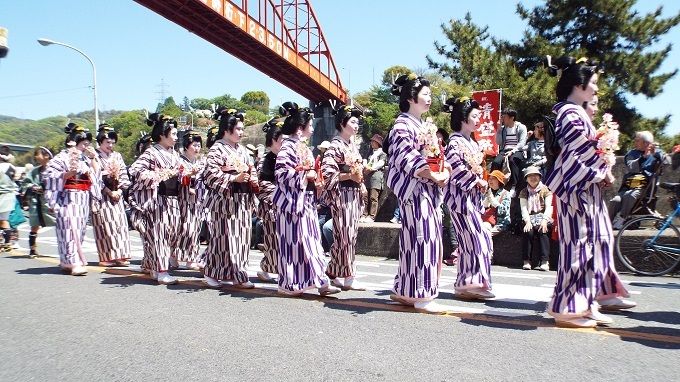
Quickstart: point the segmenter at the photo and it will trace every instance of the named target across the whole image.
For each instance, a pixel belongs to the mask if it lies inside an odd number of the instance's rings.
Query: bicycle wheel
[[[671,223],[652,244],[652,241],[657,234],[665,219],[653,216],[642,216],[626,222],[617,235],[615,241],[615,250],[618,257],[625,267],[638,274],[650,276],[659,276],[673,271],[680,262],[680,230]]]

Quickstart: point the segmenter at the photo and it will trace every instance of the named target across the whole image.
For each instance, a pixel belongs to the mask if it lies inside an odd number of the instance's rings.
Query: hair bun
[[[153,114],[149,114],[146,120],[146,124],[150,127],[156,125],[154,124],[160,120],[161,120],[162,115],[159,113],[151,113]]]
[[[219,121],[224,116],[229,114],[230,109],[226,108],[228,107],[221,106],[216,108],[212,118],[215,120]]]
[[[279,113],[282,117],[291,115],[291,114],[299,109],[299,106],[294,102],[288,101],[284,103],[279,107]]]
[[[454,110],[455,105],[457,100],[457,98],[449,98],[442,106],[442,112],[448,113],[452,113]]]

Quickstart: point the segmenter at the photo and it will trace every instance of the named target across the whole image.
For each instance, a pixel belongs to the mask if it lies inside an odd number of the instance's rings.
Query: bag
[[[556,159],[560,153],[561,149],[556,132],[555,125],[555,118],[547,116],[543,116],[544,124],[544,147],[546,159],[545,169],[547,174],[552,173]]]
[[[624,181],[624,185],[630,189],[641,189],[647,186],[647,181],[648,183],[647,177],[643,174],[636,174],[634,175],[629,177]]]
[[[482,221],[491,224],[492,227],[495,226],[497,221],[496,218],[497,209],[495,207],[491,207],[486,209],[484,213],[482,215]]]
[[[17,199],[15,203],[15,208],[10,213],[8,220],[11,228],[15,228],[26,221],[27,220],[22,210],[20,201]]]

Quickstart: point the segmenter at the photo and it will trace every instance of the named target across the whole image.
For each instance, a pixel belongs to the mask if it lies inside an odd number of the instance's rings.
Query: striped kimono
[[[278,243],[278,238],[276,230],[276,210],[273,201],[273,197],[276,186],[276,179],[274,174],[276,161],[276,154],[270,151],[259,163],[258,175],[259,186],[260,190],[257,196],[260,201],[258,208],[258,216],[263,221],[264,237],[264,256],[260,263],[260,267],[264,272],[271,273],[278,273]]]
[[[234,182],[235,177],[242,172],[250,171],[252,177],[256,176],[255,172],[249,164],[249,156],[246,148],[238,143],[235,147],[220,138],[210,149],[208,154],[203,177],[206,188],[205,206],[210,212],[210,219],[208,223],[210,237],[208,245],[204,254],[205,262],[204,274],[212,278],[225,281],[230,280],[240,284],[248,282],[248,275],[247,271],[252,222],[252,212],[255,200],[251,187],[248,183],[240,183]]]
[[[276,159],[275,174],[277,183],[272,202],[278,207],[276,230],[279,237],[279,255],[278,262],[279,288],[291,292],[296,292],[314,288],[320,288],[326,286],[329,282],[325,269],[315,198],[315,185],[307,180],[305,171],[300,171],[300,166],[313,170],[314,159],[311,152],[305,143],[295,135],[284,140]]]
[[[86,266],[87,262],[82,249],[82,244],[85,237],[90,209],[91,199],[101,200],[101,188],[98,180],[100,171],[93,171],[90,166],[91,160],[74,148],[62,151],[49,161],[43,175],[45,186],[45,197],[49,206],[54,212],[56,216],[56,233],[60,258],[60,266],[64,269],[70,269],[76,266]],[[65,174],[73,168],[79,173],[73,178],[65,179]]]
[[[553,111],[557,113],[556,125],[556,135],[562,150],[556,159],[553,171],[547,175],[546,184],[557,197],[558,223],[560,253],[555,290],[552,299],[548,305],[548,313],[558,319],[566,319],[587,316],[590,312],[592,303],[597,299],[604,299],[614,297],[628,297],[628,293],[614,268],[612,227],[599,184],[604,179],[609,169],[606,163],[596,151],[596,130],[589,118],[581,107],[572,103],[560,102],[553,107]]]
[[[102,197],[101,202],[92,204],[92,212],[91,217],[95,235],[95,239],[100,262],[110,262],[118,260],[122,261],[131,259],[130,239],[129,235],[127,217],[125,213],[124,202],[122,196],[116,203],[107,195],[107,191],[126,190],[130,184],[125,163],[120,153],[114,152],[109,155],[97,149],[100,171],[99,181],[102,188]],[[113,179],[110,172],[116,166],[119,172],[117,180]]]
[[[205,215],[203,207],[203,199],[205,192],[203,181],[203,170],[205,166],[205,161],[201,159],[192,161],[181,155],[184,171],[189,172],[195,168],[199,171],[192,176],[186,178],[185,183],[188,179],[189,185],[181,188],[179,201],[180,211],[180,233],[179,244],[176,250],[175,254],[177,261],[191,263],[200,263],[200,256],[199,252],[200,246],[199,236],[202,222]]]
[[[179,244],[180,229],[179,190],[177,174],[181,161],[179,154],[172,148],[168,150],[164,148],[159,144],[155,144],[142,153],[129,168],[129,174],[135,180],[130,191],[130,196],[134,201],[136,212],[144,227],[144,239],[145,245],[150,251],[149,256],[142,261],[142,268],[158,272],[166,272],[169,268],[170,257]]]
[[[421,122],[403,112],[398,117],[389,135],[389,155],[387,184],[397,196],[402,220],[399,242],[399,266],[395,277],[393,290],[396,295],[407,298],[413,302],[434,300],[438,295],[438,288],[443,251],[442,242],[442,215],[440,206],[442,202],[441,190],[436,184],[428,180],[420,178],[414,174],[428,166],[426,159],[421,153],[422,148],[417,142],[417,135],[421,128]]]
[[[331,258],[326,273],[332,277],[348,277],[356,275],[355,259],[356,255],[355,249],[358,231],[358,222],[363,210],[362,189],[362,184],[351,180],[339,181],[340,173],[350,173],[353,169],[349,165],[355,166],[354,171],[364,172],[361,163],[361,157],[356,146],[337,136],[331,142],[330,146],[324,154],[321,167],[324,180],[324,186],[327,192],[326,196],[331,208],[333,223],[333,243],[331,247]]]
[[[463,291],[473,289],[491,290],[491,260],[493,253],[493,245],[490,232],[483,228],[481,216],[484,210],[482,203],[484,196],[482,192],[476,187],[477,181],[481,179],[483,172],[482,164],[483,158],[483,153],[476,142],[463,136],[459,133],[453,133],[446,148],[446,159],[452,168],[450,180],[444,190],[444,201],[451,211],[451,220],[455,228],[458,244],[458,273],[454,286],[456,291]]]

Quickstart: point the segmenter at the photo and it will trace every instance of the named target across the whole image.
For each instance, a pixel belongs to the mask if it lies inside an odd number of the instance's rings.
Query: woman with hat
[[[233,109],[219,108],[213,117],[219,121],[218,131],[215,136],[217,139],[208,152],[203,178],[206,188],[205,206],[210,212],[209,226],[210,238],[205,254],[204,282],[211,288],[219,288],[226,284],[245,289],[255,288],[248,278],[248,259],[250,247],[252,210],[255,205],[255,196],[252,184],[257,182],[256,172],[250,164],[250,157],[247,149],[239,143],[243,135],[244,123],[244,115]]]
[[[331,247],[331,258],[325,273],[331,278],[332,285],[347,290],[366,290],[356,280],[355,251],[358,229],[358,224],[363,208],[363,195],[366,191],[363,181],[363,170],[362,159],[354,140],[362,113],[359,109],[345,105],[335,112],[336,128],[339,134],[333,138],[329,148],[324,154],[321,167],[327,199],[330,203],[333,225],[333,243]]]
[[[451,113],[451,127],[453,131],[446,149],[446,159],[452,168],[451,179],[444,191],[444,201],[449,206],[458,241],[458,274],[454,285],[456,297],[467,299],[489,299],[495,297],[491,290],[491,261],[493,254],[493,245],[489,231],[482,226],[482,201],[488,185],[483,178],[483,167],[484,153],[472,137],[472,132],[477,129],[481,113],[478,103],[474,100],[467,97],[446,100],[443,111]]]
[[[283,295],[300,296],[307,290],[316,288],[321,296],[340,292],[340,290],[332,286],[326,274],[315,200],[317,173],[314,168],[314,158],[307,142],[314,132],[312,111],[307,108],[300,108],[295,102],[286,102],[280,108],[280,114],[286,116],[281,132],[288,136],[283,142],[277,157],[275,168],[276,187],[273,197],[273,204],[278,207],[276,228],[279,236],[279,247],[278,270],[279,277],[278,292]]]
[[[102,190],[102,198],[100,203],[93,203],[92,216],[92,221],[99,258],[99,265],[107,267],[114,266],[127,266],[131,257],[130,241],[127,221],[122,194],[130,185],[126,166],[120,153],[114,151],[114,146],[117,142],[118,137],[116,132],[106,123],[102,123],[99,127],[96,139],[98,146],[97,152],[100,169],[100,179]]]
[[[583,103],[591,101],[598,90],[598,66],[584,58],[577,60],[571,57],[561,57],[555,60],[548,56],[548,65],[550,76],[560,76],[556,88],[557,101],[552,110],[556,114],[555,134],[561,150],[555,161],[554,168],[546,177],[546,186],[556,194],[559,224],[560,257],[557,269],[557,279],[555,289],[547,310],[554,318],[557,325],[567,327],[592,327],[613,322],[611,318],[599,313],[599,305],[611,309],[623,309],[635,307],[635,303],[626,299],[629,294],[614,268],[612,229],[602,189],[611,186],[614,181],[610,160],[606,156],[606,152],[596,149],[597,135],[596,129],[583,107]]]
[[[38,256],[37,247],[37,238],[38,232],[41,227],[55,226],[55,219],[54,215],[50,209],[44,196],[45,188],[45,184],[42,176],[49,161],[53,156],[52,152],[44,146],[39,146],[34,149],[33,157],[36,166],[27,174],[22,183],[22,190],[28,202],[29,214],[29,222],[31,226],[31,231],[29,234],[29,257],[34,257]]]
[[[87,273],[85,256],[82,249],[82,243],[85,237],[88,217],[90,213],[90,204],[92,199],[101,200],[101,188],[99,180],[100,172],[95,150],[91,146],[92,136],[90,132],[74,123],[69,123],[65,130],[67,137],[65,142],[67,147],[49,161],[43,175],[45,183],[45,196],[51,209],[56,213],[56,233],[60,258],[60,267],[72,275],[83,275]]]
[[[503,188],[506,182],[504,174],[498,170],[494,170],[489,175],[487,180],[488,184],[488,188],[485,194],[482,203],[483,208],[482,223],[493,235],[508,229],[510,225],[510,208],[511,202],[510,193]]]
[[[171,256],[174,250],[178,246],[180,238],[180,217],[179,200],[180,194],[179,169],[182,162],[179,153],[174,148],[177,138],[177,122],[170,117],[157,113],[153,113],[147,117],[147,125],[152,127],[151,137],[153,144],[142,153],[129,168],[130,175],[134,180],[130,194],[136,199],[145,221],[145,240],[150,244],[151,252],[146,265],[143,261],[142,267],[150,270],[150,276],[160,284],[168,285],[177,283],[177,279],[169,274]]]
[[[275,275],[278,273],[278,265],[279,247],[278,238],[276,230],[276,218],[277,214],[275,206],[272,199],[276,186],[275,167],[277,154],[279,153],[284,137],[281,129],[284,124],[273,119],[263,125],[262,129],[265,133],[265,145],[269,150],[260,163],[258,170],[259,192],[256,194],[260,202],[258,206],[258,215],[263,223],[263,252],[264,256],[260,263],[261,270],[256,273],[260,280],[267,282],[272,282],[276,281]]]
[[[523,270],[530,270],[532,266],[533,241],[535,236],[538,236],[540,247],[540,264],[538,268],[542,271],[549,271],[549,266],[548,262],[550,253],[550,237],[553,207],[552,206],[552,193],[541,181],[542,176],[538,167],[530,166],[524,170],[524,176],[528,186],[519,192],[522,219],[524,223],[522,246],[524,264],[523,265]]]
[[[425,150],[434,148],[420,143],[419,138],[428,126],[421,115],[429,110],[431,103],[431,91],[427,80],[414,74],[399,76],[392,87],[392,94],[399,97],[399,108],[401,112],[388,136],[389,167],[387,184],[395,193],[401,210],[402,224],[400,233],[399,264],[394,281],[393,293],[390,298],[402,304],[412,306],[418,311],[430,313],[443,313],[447,309],[434,301],[438,295],[439,280],[443,253],[442,238],[442,217],[441,213],[442,193],[441,188],[445,186],[449,178],[449,171],[447,167],[440,171],[429,166]],[[436,140],[436,136],[428,135],[432,145],[432,139]]]
[[[384,174],[383,169],[386,163],[386,154],[382,149],[383,137],[378,134],[374,134],[370,142],[371,147],[373,151],[369,157],[366,165],[364,169],[364,177],[368,179],[368,198],[366,199],[363,219],[368,222],[374,222],[377,214],[379,198],[384,186]]]
[[[202,265],[199,252],[200,246],[199,236],[202,222],[204,216],[203,199],[205,191],[202,178],[205,161],[198,157],[202,146],[202,137],[197,132],[189,131],[183,136],[182,145],[180,182],[185,186],[181,188],[179,201],[181,226],[179,244],[176,249],[174,258],[176,262],[185,262],[188,269],[199,270]]]

